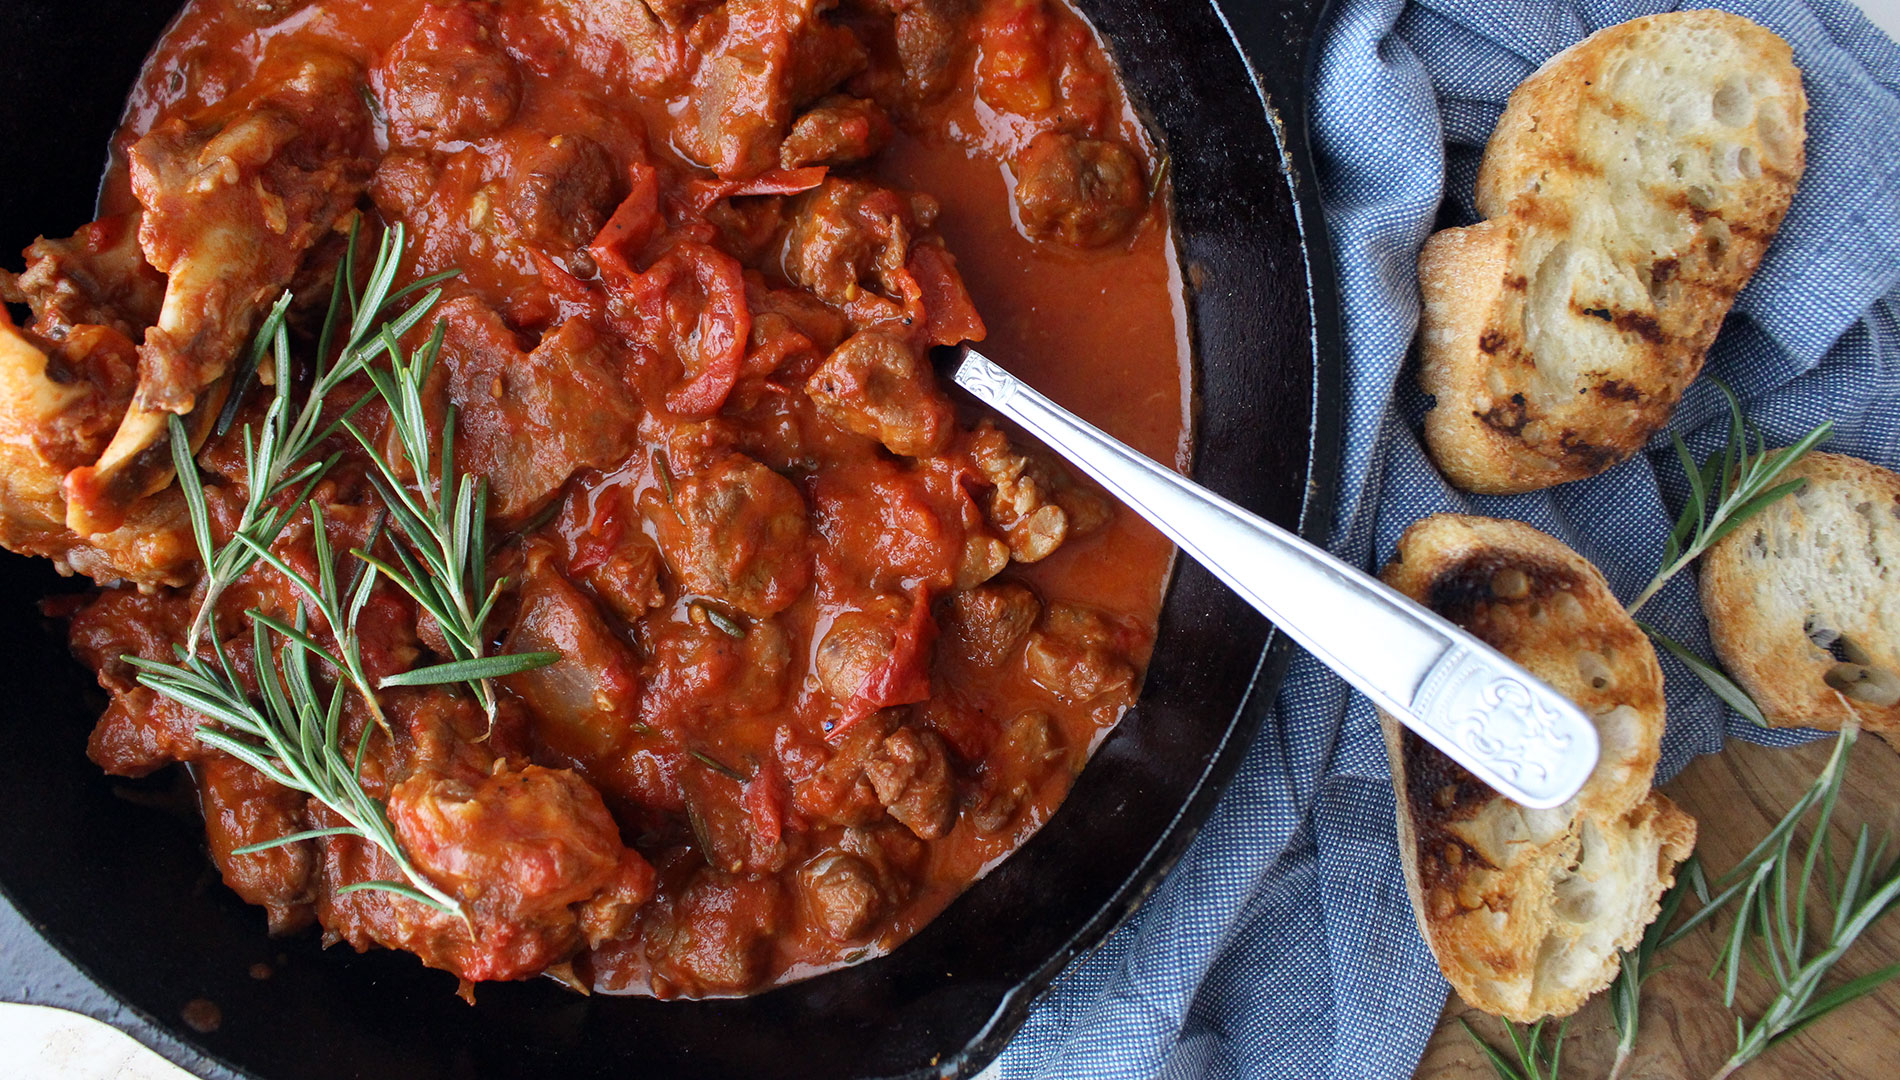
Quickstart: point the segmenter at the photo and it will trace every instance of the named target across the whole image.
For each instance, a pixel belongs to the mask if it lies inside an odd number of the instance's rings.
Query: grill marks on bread
[[[1438,400],[1426,420],[1427,446],[1450,479],[1473,492],[1522,492],[1594,475],[1634,454],[1666,421],[1781,221],[1803,168],[1805,98],[1786,43],[1744,18],[1711,10],[1650,16],[1606,29],[1554,57],[1514,93],[1487,149],[1477,184],[1477,207],[1487,221],[1434,235],[1419,258],[1423,310],[1421,385]]]
[[[1416,916],[1446,976],[1469,1003],[1520,1022],[1569,1013],[1615,976],[1617,952],[1636,942],[1693,843],[1695,822],[1650,788],[1663,727],[1662,677],[1653,650],[1593,566],[1553,538],[1517,522],[1441,514],[1417,523],[1406,534],[1384,576],[1387,582],[1487,641],[1574,701],[1596,724],[1603,751],[1589,782],[1571,802],[1552,810],[1531,810],[1505,799],[1428,743],[1383,718],[1398,799],[1401,854]]]

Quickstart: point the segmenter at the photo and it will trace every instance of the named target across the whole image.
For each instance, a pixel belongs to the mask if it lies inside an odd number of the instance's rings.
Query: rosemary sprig
[[[1610,1009],[1618,1039],[1616,1053],[1608,1080],[1621,1080],[1631,1060],[1640,1025],[1640,995],[1644,983],[1661,969],[1655,966],[1655,959],[1669,937],[1669,928],[1675,919],[1687,894],[1693,890],[1705,905],[1709,899],[1707,882],[1697,857],[1693,854],[1677,868],[1675,884],[1662,896],[1657,917],[1651,922],[1637,946],[1621,954],[1619,975],[1610,990]]]
[[[364,667],[356,624],[380,574],[391,578],[439,618],[455,655],[446,663],[385,678],[381,686],[470,681],[481,695],[492,726],[497,706],[491,679],[555,661],[559,652],[486,657],[479,632],[504,584],[497,582],[473,612],[466,603],[469,587],[486,584],[485,499],[475,477],[455,479],[452,408],[444,421],[440,458],[433,459],[420,397],[446,329],[440,322],[417,359],[405,363],[399,342],[439,300],[442,273],[392,292],[402,250],[402,229],[387,230],[365,290],[357,291],[354,270],[355,232],[342,262],[319,338],[313,376],[300,406],[294,403],[285,296],[273,307],[246,366],[234,376],[234,394],[241,397],[266,353],[272,357],[275,392],[260,431],[246,425],[243,441],[247,501],[232,536],[220,547],[213,537],[204,486],[181,421],[171,419],[173,459],[206,575],[206,592],[185,644],[174,646],[175,665],[128,656],[142,684],[214,720],[196,730],[196,738],[245,762],[273,781],[314,797],[347,823],[343,826],[306,830],[237,850],[244,854],[316,837],[351,834],[384,850],[407,880],[356,883],[338,892],[377,888],[468,918],[458,903],[417,869],[401,846],[382,802],[364,790],[359,772],[375,725],[365,723],[352,756],[341,750],[341,714],[345,694],[354,687],[381,725],[382,711]],[[303,460],[341,427],[351,432],[379,468],[373,480],[387,504],[356,556],[360,564],[348,584],[340,585],[321,505],[310,499],[315,577],[304,575],[271,549],[290,516],[336,459]],[[300,594],[293,622],[251,609],[256,696],[233,667],[213,623],[218,594],[259,560],[285,576]],[[387,401],[408,461],[415,463],[421,496],[411,496],[392,467],[350,419],[375,394]],[[375,388],[325,424],[324,402],[344,381],[360,372]],[[418,555],[395,543],[401,571],[372,554],[392,517]],[[309,663],[314,654],[339,674],[324,705]],[[430,291],[402,315],[377,325],[383,311],[424,288]],[[327,623],[332,643],[328,648],[312,633],[308,613],[313,610]],[[345,303],[351,315],[343,346],[330,360]],[[438,500],[428,481],[438,475],[453,496]],[[391,357],[388,372],[370,365],[382,353]],[[198,649],[201,637],[210,638],[210,658]],[[235,406],[219,422],[228,428]]]
[[[308,661],[313,651],[301,609],[295,625],[280,633],[277,622],[253,617],[252,632],[260,705],[247,690],[218,638],[211,639],[212,659],[175,645],[176,665],[127,656],[142,684],[225,725],[222,729],[206,725],[196,731],[198,739],[241,760],[272,781],[316,798],[346,822],[345,826],[299,832],[237,850],[241,854],[321,836],[351,835],[380,847],[400,869],[406,881],[376,880],[343,886],[338,893],[368,889],[394,893],[448,913],[466,915],[454,898],[434,885],[409,859],[396,837],[382,802],[367,794],[360,781],[360,766],[374,725],[365,723],[351,758],[342,751],[341,717],[345,686],[338,681],[325,704],[320,698]],[[273,663],[273,635],[282,643]]]
[[[1724,910],[1735,909],[1738,916],[1722,936],[1711,977],[1722,981],[1725,1005],[1733,1010],[1744,963],[1755,967],[1774,983],[1776,994],[1753,1024],[1736,1017],[1736,1049],[1713,1078],[1723,1079],[1812,1022],[1900,977],[1899,963],[1824,990],[1829,973],[1873,923],[1900,906],[1900,856],[1887,861],[1888,839],[1875,842],[1863,825],[1844,871],[1831,847],[1829,827],[1843,787],[1848,759],[1860,732],[1857,720],[1844,725],[1826,765],[1783,817],[1738,863],[1710,885],[1694,860],[1685,863],[1677,882],[1638,948],[1623,956],[1623,971],[1611,991],[1611,1010],[1620,1036],[1612,1080],[1622,1075],[1636,1038],[1640,990],[1656,954],[1673,947]],[[1809,925],[1810,899],[1818,895],[1830,914],[1824,937]],[[1672,929],[1686,887],[1696,893],[1700,907]],[[1805,845],[1797,850],[1797,836],[1812,816]]]
[[[1499,1080],[1558,1080],[1563,1045],[1569,1024],[1569,1018],[1565,1018],[1556,1030],[1554,1040],[1546,1041],[1543,1034],[1549,1019],[1540,1020],[1520,1033],[1518,1026],[1508,1022],[1504,1023],[1505,1032],[1512,1045],[1514,1060],[1508,1058],[1478,1035],[1462,1016],[1460,1021],[1469,1036],[1485,1054]]]
[[[454,434],[457,413],[451,404],[444,413],[439,441],[431,435],[422,395],[443,343],[447,324],[438,323],[426,343],[406,357],[396,334],[386,328],[378,337],[378,349],[389,357],[389,370],[369,365],[362,369],[386,404],[405,461],[414,467],[413,489],[399,469],[349,417],[341,420],[377,468],[370,478],[407,543],[394,545],[398,566],[367,550],[356,549],[353,554],[407,592],[438,624],[452,657],[445,663],[383,679],[381,687],[466,682],[478,696],[492,732],[500,700],[493,679],[554,663],[561,654],[550,651],[487,657],[485,627],[507,579],[487,580],[486,489],[480,477],[456,472]]]
[[[353,225],[320,332],[311,381],[300,403],[296,398],[287,317],[292,295],[284,292],[267,314],[241,368],[234,374],[232,390],[216,427],[220,433],[229,429],[248,386],[262,369],[273,375],[274,395],[259,429],[246,425],[242,436],[247,495],[231,538],[219,546],[210,533],[202,486],[197,476],[184,426],[176,417],[170,421],[174,459],[190,505],[206,586],[186,639],[186,648],[193,652],[212,625],[216,603],[227,587],[251,567],[278,537],[293,511],[336,459],[305,460],[337,428],[323,419],[329,396],[380,352],[385,334],[400,337],[419,324],[442,296],[437,285],[451,274],[434,275],[393,291],[403,248],[403,228],[399,223],[386,231],[362,292],[354,284],[358,225]],[[385,312],[417,293],[424,293],[411,307],[386,323],[379,323]],[[359,399],[343,412],[345,419],[365,403]],[[332,351],[342,333],[341,351]],[[341,323],[347,305],[348,323]]]
[[[1679,434],[1672,434],[1675,450],[1690,487],[1690,496],[1669,536],[1659,571],[1627,608],[1633,616],[1677,574],[1727,534],[1803,484],[1800,480],[1778,484],[1774,481],[1831,433],[1832,422],[1825,422],[1788,447],[1769,451],[1759,430],[1755,432],[1755,450],[1750,450],[1749,428],[1737,396],[1725,384],[1712,378],[1730,404],[1730,431],[1721,453],[1712,455],[1698,466]],[[1711,508],[1712,495],[1719,497]]]
[[[1823,991],[1823,983],[1843,956],[1876,921],[1900,905],[1900,858],[1888,859],[1889,838],[1874,841],[1867,826],[1861,826],[1845,869],[1836,860],[1827,832],[1843,787],[1846,762],[1860,731],[1857,719],[1844,724],[1827,766],[1782,823],[1721,881],[1737,906],[1737,917],[1718,955],[1717,970],[1724,974],[1725,1004],[1733,1008],[1740,968],[1747,959],[1773,979],[1777,993],[1752,1025],[1737,1017],[1735,1050],[1713,1079],[1721,1080],[1797,1031],[1900,976],[1900,964],[1891,965]],[[1809,899],[1817,890],[1830,915],[1825,933],[1809,924]],[[1796,826],[1812,809],[1816,816],[1802,850],[1796,852]]]

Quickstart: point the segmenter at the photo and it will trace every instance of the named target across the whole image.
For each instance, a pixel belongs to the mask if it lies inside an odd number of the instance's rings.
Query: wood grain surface
[[[1733,865],[1777,821],[1824,765],[1832,740],[1776,751],[1733,741],[1724,752],[1698,759],[1664,790],[1700,821],[1698,852],[1712,877]],[[1639,1040],[1627,1080],[1704,1080],[1716,1071],[1734,1048],[1734,1020],[1722,1004],[1720,987],[1706,977],[1715,958],[1714,937],[1705,928],[1662,957],[1664,968],[1644,986]],[[1900,1071],[1900,981],[1827,1017],[1774,1048],[1734,1075],[1740,1080],[1811,1080],[1892,1076]],[[1900,754],[1879,738],[1868,734],[1855,745],[1845,791],[1835,817],[1836,852],[1844,857],[1860,824],[1900,833]],[[1433,1080],[1490,1080],[1496,1075],[1458,1021],[1462,1017],[1497,1046],[1509,1048],[1499,1022],[1467,1006],[1454,995],[1415,1075]],[[1617,1037],[1601,993],[1573,1018],[1564,1048],[1561,1076],[1566,1080],[1600,1080],[1608,1075]],[[1836,970],[1834,980],[1849,978],[1900,961],[1900,911],[1875,925]],[[1752,971],[1744,971],[1738,994],[1738,1009],[1752,1020],[1769,996],[1771,984]],[[1717,916],[1715,933],[1731,925],[1726,916]]]

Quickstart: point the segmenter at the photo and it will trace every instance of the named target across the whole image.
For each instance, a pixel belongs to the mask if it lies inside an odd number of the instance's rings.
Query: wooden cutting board
[[[1712,876],[1730,867],[1770,829],[1822,768],[1834,744],[1829,740],[1792,749],[1770,750],[1734,741],[1720,754],[1701,757],[1664,790],[1700,822],[1698,852]],[[1704,929],[1671,951],[1644,990],[1639,1042],[1626,1080],[1702,1080],[1714,1074],[1734,1047],[1734,1024],[1721,999],[1721,988],[1706,977],[1715,959],[1714,937]],[[1900,1067],[1900,981],[1829,1015],[1736,1073],[1737,1080],[1797,1080],[1893,1076]],[[1846,786],[1832,827],[1837,855],[1844,860],[1863,821],[1879,836],[1883,830],[1900,833],[1900,755],[1879,737],[1867,735],[1855,745]],[[1458,1022],[1463,1017],[1495,1045],[1509,1049],[1499,1022],[1470,1008],[1453,995],[1416,1075],[1434,1080],[1490,1080],[1496,1074]],[[1563,1080],[1603,1080],[1614,1057],[1616,1035],[1603,995],[1598,995],[1572,1020],[1561,1063]],[[1836,980],[1854,977],[1900,961],[1900,914],[1897,910],[1875,925],[1836,969]],[[1737,997],[1742,1014],[1753,1019],[1768,998],[1770,984],[1753,971],[1744,971]],[[1725,916],[1717,916],[1717,933],[1732,925]]]

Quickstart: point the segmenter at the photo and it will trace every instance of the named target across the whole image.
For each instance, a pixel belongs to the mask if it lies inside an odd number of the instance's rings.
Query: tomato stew
[[[68,240],[38,240],[0,291],[33,312],[24,328],[0,319],[0,360],[14,392],[0,402],[0,542],[96,579],[95,593],[48,602],[111,697],[88,750],[117,776],[189,766],[223,881],[287,934],[317,924],[328,940],[406,950],[470,983],[545,973],[602,990],[670,996],[741,995],[888,952],[1038,829],[1136,695],[1173,553],[1160,536],[1040,450],[944,392],[929,350],[971,339],[1056,398],[1156,458],[1186,468],[1189,353],[1160,165],[1092,28],[1057,0],[191,0],[148,61],[115,144],[98,220]],[[243,429],[262,424],[271,388],[233,382],[264,311],[286,289],[297,356],[308,357],[339,268],[365,273],[376,235],[403,226],[399,285],[457,270],[410,349],[441,322],[441,361],[424,388],[430,425],[454,415],[457,468],[484,480],[500,597],[487,629],[496,653],[560,652],[556,663],[505,677],[493,730],[465,685],[392,688],[377,694],[387,731],[357,696],[345,697],[343,745],[368,737],[360,775],[409,857],[468,917],[353,884],[399,876],[387,853],[340,834],[240,853],[245,846],[340,824],[333,811],[201,741],[202,715],[139,684],[125,656],[171,661],[206,594],[186,504],[171,476],[166,416],[187,417],[216,541],[227,541],[246,498]],[[271,547],[286,566],[313,571],[318,518],[332,550],[392,549],[367,454],[339,434],[319,450],[338,458]],[[384,580],[353,623],[365,668],[377,680],[449,657],[443,628]],[[305,602],[285,574],[259,562],[217,597],[212,625],[254,687],[248,611],[293,621]],[[377,402],[354,415],[374,445],[393,446],[389,413]],[[360,375],[333,398],[352,403],[370,389]]]

